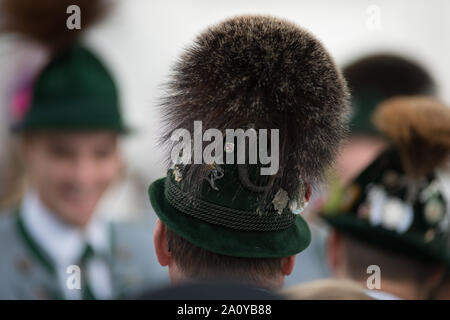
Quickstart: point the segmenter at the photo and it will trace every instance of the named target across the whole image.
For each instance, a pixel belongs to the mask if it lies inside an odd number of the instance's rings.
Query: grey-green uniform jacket
[[[19,215],[15,213],[1,213],[0,218],[0,299],[62,299],[63,296],[56,276],[41,258],[40,253],[34,246],[33,241],[29,239],[29,234],[24,233],[23,226],[20,222]],[[153,247],[152,233],[153,229],[151,224],[139,225],[134,225],[130,223],[111,223],[110,232],[110,240],[111,254],[108,258],[108,265],[110,270],[113,293],[114,298],[131,298],[144,289],[161,287],[168,284],[168,277],[167,270],[158,264]]]

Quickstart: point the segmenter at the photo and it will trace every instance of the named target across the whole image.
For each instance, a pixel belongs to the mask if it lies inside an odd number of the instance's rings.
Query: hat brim
[[[395,231],[388,230],[380,226],[373,226],[367,221],[355,217],[347,213],[343,213],[333,215],[323,216],[323,219],[331,226],[337,230],[353,238],[390,252],[426,262],[433,262],[450,264],[450,257],[446,251],[432,246],[422,239],[417,236],[409,234],[401,234]]]
[[[168,203],[164,196],[165,178],[161,178],[151,184],[148,191],[151,204],[159,218],[167,227],[189,242],[208,251],[219,254],[237,257],[252,258],[278,258],[290,256],[297,254],[307,248],[311,240],[311,233],[305,220],[299,215],[296,216],[294,224],[287,229],[280,231],[261,232],[236,230],[208,223],[184,213],[176,209]]]
[[[58,100],[46,102],[39,101],[29,107],[30,109],[23,121],[12,125],[11,131],[15,133],[47,130],[56,131],[93,131],[104,130],[116,132],[120,134],[127,135],[133,132],[133,129],[127,126],[124,122],[120,113],[119,108],[114,101],[103,101],[94,98],[84,99],[77,99],[74,98],[61,101]],[[83,105],[83,109],[79,108]]]

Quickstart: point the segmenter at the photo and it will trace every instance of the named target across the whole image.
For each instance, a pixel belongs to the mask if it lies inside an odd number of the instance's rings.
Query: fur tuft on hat
[[[268,16],[237,16],[211,27],[196,38],[194,44],[186,49],[174,68],[161,105],[165,126],[162,142],[170,151],[172,144],[169,138],[174,129],[183,128],[193,132],[194,121],[201,120],[203,129],[215,128],[225,133],[226,129],[248,128],[261,129],[280,129],[279,172],[268,182],[273,191],[281,187],[290,192],[297,186],[299,178],[312,183],[320,181],[325,168],[331,164],[345,134],[348,115],[348,94],[345,81],[333,60],[321,43],[307,31],[288,21]],[[207,165],[191,165],[186,175],[191,185],[199,185],[208,173]],[[246,187],[246,181],[241,181]]]
[[[423,96],[412,96],[410,97],[398,97],[387,100],[378,107],[373,116],[374,121],[379,130],[394,142],[401,152],[402,160],[408,173],[414,176],[425,176],[430,173],[446,159],[450,152],[450,108],[434,98]]]
[[[0,0],[0,32],[5,32],[16,33],[30,40],[36,41],[53,50],[62,49],[71,45],[77,40],[82,32],[103,18],[111,6],[105,0],[41,0],[37,1],[21,0]],[[67,20],[71,15],[66,11],[72,4],[80,7],[82,28],[71,30],[67,28]]]

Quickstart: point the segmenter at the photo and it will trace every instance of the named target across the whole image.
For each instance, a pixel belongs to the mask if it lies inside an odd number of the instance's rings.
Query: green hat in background
[[[419,64],[403,57],[390,54],[380,54],[368,55],[349,64],[343,68],[343,73],[348,83],[351,95],[352,116],[350,124],[350,134],[361,134],[379,136],[380,134],[373,125],[371,118],[372,113],[378,104],[387,99],[395,96],[412,95],[428,95],[433,94],[435,87],[434,82],[429,73]]]
[[[23,119],[13,127],[13,131],[58,130],[110,130],[125,134],[127,130],[122,118],[119,106],[119,99],[116,86],[111,75],[98,58],[86,48],[76,44],[69,47],[57,53],[37,77],[33,88],[31,104]]]
[[[352,237],[388,251],[422,261],[431,262],[450,263],[450,167],[446,160],[450,152],[450,109],[434,99],[425,97],[392,98],[381,105],[375,112],[375,125],[393,144],[379,156],[345,189],[345,196],[342,201],[333,211],[321,214],[326,222],[334,228]]]
[[[306,31],[287,21],[267,16],[241,16],[225,20],[202,33],[184,53],[174,69],[161,108],[167,131],[162,135],[172,167],[166,177],[152,183],[149,188],[149,197],[156,214],[167,227],[189,242],[210,252],[230,256],[248,258],[281,258],[299,253],[309,245],[311,236],[308,226],[301,214],[310,196],[310,185],[319,181],[337,153],[338,146],[345,133],[348,109],[346,84],[332,59],[319,41]],[[271,143],[269,148],[279,160],[279,169],[274,175],[261,175],[259,170],[266,166],[259,160],[254,164],[248,164],[249,154],[245,152],[246,164],[225,164],[220,162],[196,164],[192,162],[193,155],[189,152],[180,155],[185,161],[180,162],[169,157],[176,142],[170,139],[175,129],[184,129],[195,137],[194,121],[201,121],[203,130],[216,129],[222,133],[224,154],[234,152],[235,163],[239,152],[239,140],[229,140],[226,129],[261,130],[279,129],[279,153]]]

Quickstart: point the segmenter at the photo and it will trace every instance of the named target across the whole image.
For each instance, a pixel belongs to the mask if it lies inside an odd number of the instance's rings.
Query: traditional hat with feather
[[[279,155],[279,170],[271,175],[262,175],[260,169],[265,166],[263,162],[234,164],[182,162],[176,163],[164,178],[156,181],[149,187],[149,198],[158,216],[167,227],[191,243],[208,251],[228,256],[255,258],[277,258],[295,254],[305,249],[310,241],[310,232],[306,222],[299,213],[309,198],[311,186],[321,180],[325,168],[331,164],[346,130],[348,104],[348,96],[345,82],[332,59],[321,43],[308,32],[294,24],[282,19],[266,16],[238,16],[224,21],[207,29],[185,51],[174,68],[160,109],[164,117],[165,131],[161,139],[171,156],[175,142],[171,138],[173,131],[182,128],[195,135],[195,121],[201,121],[203,128],[219,130],[224,136],[222,143],[228,139],[227,129],[248,130],[277,129],[279,133],[279,151],[272,146],[271,151]],[[234,139],[225,148],[239,142]],[[234,158],[239,157],[239,146]],[[250,154],[244,151],[246,160]]]
[[[375,125],[391,142],[390,146],[378,157],[347,187],[341,204],[332,212],[324,214],[325,220],[336,229],[360,240],[389,251],[430,262],[450,262],[450,108],[434,98],[423,96],[389,98],[377,108],[374,114]]]

